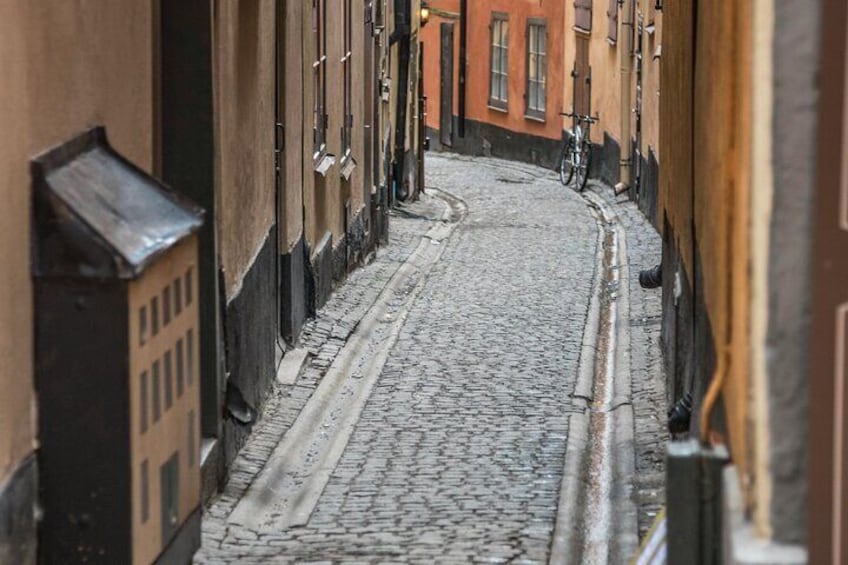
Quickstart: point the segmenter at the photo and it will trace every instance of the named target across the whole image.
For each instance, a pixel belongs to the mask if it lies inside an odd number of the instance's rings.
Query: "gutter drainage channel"
[[[571,415],[558,515],[551,551],[550,563],[616,563],[628,561],[638,546],[636,508],[632,495],[632,481],[635,471],[633,431],[634,423],[631,401],[628,313],[629,309],[628,294],[629,272],[626,260],[626,236],[617,216],[598,195],[588,192],[583,195],[598,221],[598,265],[583,338],[577,383],[572,398],[578,403],[584,403],[583,412]]]

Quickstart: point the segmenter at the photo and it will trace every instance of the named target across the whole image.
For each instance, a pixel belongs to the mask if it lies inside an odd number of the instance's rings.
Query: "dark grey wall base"
[[[310,272],[312,283],[312,301],[314,305],[312,311],[313,313],[322,307],[327,301],[332,293],[333,285],[333,257],[332,234],[327,231],[319,243],[310,263]]]
[[[33,563],[36,557],[37,543],[35,515],[35,509],[37,497],[37,468],[35,455],[30,455],[19,466],[0,491],[0,563]]]
[[[346,237],[346,260],[348,272],[362,264],[363,259],[371,249],[369,238],[369,234],[366,233],[365,220],[364,215],[366,210],[364,208],[349,222]]]
[[[692,296],[692,288],[682,264],[679,250],[675,244],[676,238],[674,232],[666,217],[662,253],[662,317],[663,317],[661,342],[667,382],[668,405],[671,405],[691,390],[694,367],[693,343],[694,335]],[[675,278],[679,276],[680,296],[675,300]]]
[[[239,401],[245,403],[254,416],[261,410],[268,389],[275,375],[275,350],[277,327],[276,296],[276,226],[273,226],[253,264],[245,276],[240,293],[227,304],[224,325],[226,345],[226,366],[229,377],[223,428],[225,463],[228,467],[250,433],[251,425],[244,416],[245,407]]]
[[[621,151],[619,143],[606,132],[604,132],[604,142],[601,151],[601,158],[596,160],[598,168],[595,171],[595,176],[610,186],[614,186],[620,181],[620,167]]]
[[[280,256],[280,290],[281,330],[282,336],[290,345],[295,342],[310,312],[309,307],[310,299],[306,264],[308,260],[304,236],[302,235],[289,252]]]
[[[177,532],[174,537],[155,562],[158,565],[184,564],[191,563],[194,553],[200,548],[201,542],[201,527],[202,507],[197,507],[186,520]]]
[[[659,228],[659,221],[657,215],[658,211],[659,179],[659,165],[653,150],[649,148],[647,157],[641,156],[641,176],[638,196],[637,200],[639,208],[655,228]]]
[[[446,147],[441,144],[438,130],[427,128],[427,133],[431,141],[431,149],[437,151],[453,151],[461,154],[490,156],[530,163],[554,170],[559,166],[559,160],[563,145],[563,140],[554,140],[511,131],[497,126],[466,119],[466,134],[464,138],[454,136],[452,147]],[[453,131],[458,131],[455,116]]]
[[[663,247],[663,304],[662,347],[670,406],[688,392],[692,393],[693,405],[690,435],[698,433],[700,408],[714,372],[717,361],[711,322],[702,293],[697,290],[703,288],[701,260],[696,248],[694,256],[695,286],[690,282],[683,265],[680,251],[675,244],[675,235],[666,217]],[[722,433],[726,432],[723,416],[724,408],[720,399],[711,415],[711,427]],[[679,296],[675,299],[675,277],[679,277]]]
[[[343,281],[347,273],[347,251],[346,236],[343,236],[342,240],[337,243],[333,241],[332,252],[332,271],[334,283],[339,283]]]

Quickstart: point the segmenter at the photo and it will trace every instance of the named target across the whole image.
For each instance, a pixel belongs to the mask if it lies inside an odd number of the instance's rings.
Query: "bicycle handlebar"
[[[575,118],[581,121],[584,121],[590,123],[597,123],[599,120],[599,114],[597,114],[593,117],[594,116],[583,115],[576,113],[561,112],[560,115],[562,116]]]

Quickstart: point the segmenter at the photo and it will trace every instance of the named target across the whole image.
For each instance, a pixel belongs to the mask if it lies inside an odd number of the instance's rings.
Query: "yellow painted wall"
[[[130,392],[130,419],[133,563],[142,564],[152,563],[162,550],[161,466],[176,452],[179,468],[179,486],[178,519],[182,524],[200,504],[200,391],[198,305],[197,236],[192,236],[161,257],[145,271],[144,276],[129,284]],[[158,391],[153,385],[153,363],[159,363],[160,386],[158,392],[161,411],[159,420],[153,417],[153,395]],[[147,462],[148,519],[142,520],[142,489],[141,464]],[[166,404],[166,354],[170,357],[172,370],[171,389],[172,406]],[[163,291],[170,293],[172,317],[165,325]],[[159,314],[160,328],[153,336],[151,320],[154,297]],[[178,384],[179,367],[178,340],[182,354],[182,392]],[[143,340],[139,318],[141,308],[145,308],[145,330]],[[180,286],[180,312],[176,313],[176,285]],[[146,408],[146,431],[141,428],[142,407]],[[141,386],[142,373],[146,373],[146,389]],[[147,396],[146,402],[141,401],[143,391]]]
[[[216,190],[219,214],[217,220],[219,249],[227,299],[231,299],[238,294],[242,280],[262,246],[275,219],[274,125],[275,121],[275,0],[220,0],[215,4],[214,21],[214,73],[216,136]]]
[[[151,4],[124,0],[102,0],[87,2],[60,0],[41,0],[35,3],[0,0],[0,67],[4,71],[0,88],[0,120],[4,134],[0,144],[0,203],[7,217],[0,224],[0,364],[0,482],[1,486],[34,445],[32,306],[29,247],[30,159],[35,155],[70,138],[94,124],[105,124],[112,145],[140,167],[149,171],[152,165],[152,49]]]
[[[660,59],[654,59],[654,54],[662,44],[662,11],[655,10],[656,0],[639,0],[639,9],[646,27],[650,22],[654,24],[654,34],[643,33],[643,59],[642,63],[643,73],[642,138],[641,151],[647,159],[649,147],[652,151],[659,162],[659,133],[660,115],[659,110],[660,88]]]
[[[599,115],[600,121],[592,126],[591,138],[594,143],[603,144],[605,131],[618,142],[620,138],[620,102],[621,87],[617,44],[612,44],[607,40],[608,30],[607,6],[595,1],[592,16],[592,26],[589,49],[589,62],[592,74],[591,93],[591,107],[592,115]],[[574,84],[570,75],[576,56],[576,33],[574,28],[575,18],[575,10],[573,2],[568,2],[564,11],[564,54],[563,107],[566,112],[572,111]],[[572,123],[569,117],[563,120],[563,128],[569,129]]]

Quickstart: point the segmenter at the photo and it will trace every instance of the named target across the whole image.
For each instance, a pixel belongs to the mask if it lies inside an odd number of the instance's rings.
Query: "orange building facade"
[[[486,2],[467,2],[465,38],[462,33],[461,4],[460,0],[436,0],[430,3],[430,21],[421,31],[424,53],[424,88],[427,101],[426,124],[431,147],[528,161],[552,168],[556,165],[563,137],[563,121],[559,113],[571,109],[563,104],[564,57],[563,28],[567,3],[544,0],[494,0]]]

